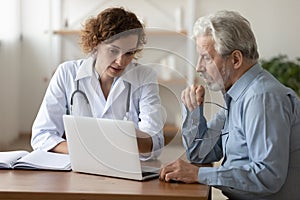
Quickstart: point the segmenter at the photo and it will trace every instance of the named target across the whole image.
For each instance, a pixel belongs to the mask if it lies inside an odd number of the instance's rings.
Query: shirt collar
[[[260,64],[259,65],[258,63],[253,66],[240,77],[232,86],[228,91],[227,94],[235,101],[245,92],[247,88],[257,75],[263,71],[263,69]]]
[[[93,75],[94,67],[95,58],[92,56],[89,57],[82,62],[77,72],[76,76],[75,81],[88,77],[91,77]]]

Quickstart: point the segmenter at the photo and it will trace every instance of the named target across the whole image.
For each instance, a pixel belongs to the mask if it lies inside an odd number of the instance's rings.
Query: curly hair
[[[88,19],[85,23],[80,35],[81,39],[80,43],[83,53],[89,53],[93,52],[95,48],[99,43],[104,42],[111,42],[119,38],[119,37],[134,34],[138,35],[138,47],[143,46],[146,42],[145,32],[144,27],[135,14],[131,12],[127,11],[123,8],[107,8],[101,12],[95,17]],[[119,34],[123,32],[125,34]]]

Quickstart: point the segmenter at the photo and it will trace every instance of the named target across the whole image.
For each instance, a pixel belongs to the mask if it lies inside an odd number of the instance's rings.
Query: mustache
[[[208,81],[213,81],[213,79],[208,73],[202,72],[200,74],[200,78],[204,79]]]

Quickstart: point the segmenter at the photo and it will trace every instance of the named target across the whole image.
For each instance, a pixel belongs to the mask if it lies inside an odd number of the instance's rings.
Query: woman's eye
[[[119,50],[114,49],[110,49],[109,52],[113,55],[118,55],[119,54]]]
[[[135,51],[129,51],[131,52],[127,52],[126,55],[131,56],[135,54],[137,52]]]

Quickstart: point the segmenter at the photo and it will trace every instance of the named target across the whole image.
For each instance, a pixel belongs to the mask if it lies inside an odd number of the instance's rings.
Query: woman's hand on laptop
[[[65,141],[62,142],[57,145],[52,149],[49,151],[53,152],[67,154],[69,153],[68,150],[67,142]]]
[[[137,129],[136,130],[137,140],[139,152],[142,153],[150,153],[152,152],[153,142],[152,144],[152,139],[150,135]]]
[[[198,175],[199,167],[196,166],[192,164],[186,162],[180,159],[176,160],[176,161],[166,165],[161,168],[160,173],[159,179],[162,181],[170,182],[173,181],[177,181],[187,183],[198,183]]]

